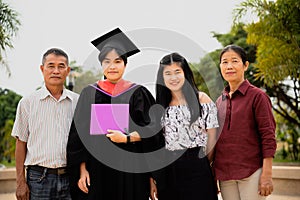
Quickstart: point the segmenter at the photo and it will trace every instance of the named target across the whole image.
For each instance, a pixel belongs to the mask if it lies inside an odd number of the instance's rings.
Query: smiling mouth
[[[180,83],[178,82],[174,82],[170,83],[170,85],[178,85]]]
[[[227,72],[226,74],[230,75],[235,74],[235,72]]]

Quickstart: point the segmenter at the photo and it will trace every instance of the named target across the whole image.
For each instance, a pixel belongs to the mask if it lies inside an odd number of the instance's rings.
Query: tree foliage
[[[9,75],[10,75],[10,70],[4,58],[4,54],[6,49],[9,48],[13,48],[12,39],[16,34],[18,30],[20,23],[19,19],[18,18],[18,13],[14,10],[10,8],[8,4],[5,3],[0,0],[0,64],[5,67]]]
[[[275,1],[257,0],[247,0],[240,5],[235,11],[235,20],[239,21],[246,13],[251,12],[256,14],[258,18],[258,22],[252,22],[246,25],[246,29],[248,33],[247,42],[257,47],[256,60],[255,66],[257,70],[255,78],[263,82],[268,94],[272,97],[274,97],[273,109],[284,118],[298,127],[300,127],[300,69],[300,1],[296,0],[279,0]]]
[[[15,158],[14,154],[15,152],[15,140],[11,135],[12,130],[14,122],[12,119],[9,119],[5,121],[5,125],[0,130],[1,135],[0,146],[0,161],[5,160],[9,162]]]
[[[74,70],[76,74],[75,79],[74,87],[73,91],[77,93],[81,93],[82,89],[90,84],[92,84],[99,80],[102,75],[102,73],[101,72],[97,72],[97,70],[95,69],[86,70],[84,71],[82,66],[77,64],[76,61],[71,61],[70,63],[70,67]]]
[[[191,68],[193,72],[196,84],[197,85],[199,90],[204,92],[209,95],[212,100],[215,101],[221,93],[224,87],[224,82],[222,78],[217,65],[218,61],[218,57],[219,51],[215,51],[208,54],[203,57],[200,61],[200,63],[194,63],[190,64]]]
[[[3,127],[5,124],[6,120],[11,119],[14,121],[16,112],[17,106],[18,103],[21,98],[21,96],[10,90],[6,89],[1,89],[0,87],[0,127]]]
[[[283,145],[282,149],[277,153],[276,157],[280,156],[282,158],[280,159],[289,160],[299,160],[300,158],[300,151],[299,140],[298,142],[300,128],[296,126],[289,121],[287,120],[277,113],[275,113],[275,119],[277,124],[276,131],[277,138]]]
[[[4,159],[9,160],[13,158],[14,151],[15,145],[14,141],[15,142],[14,138],[11,137],[11,132],[15,118],[16,111],[18,102],[21,98],[21,96],[10,90],[6,89],[1,89],[0,87],[0,161]]]
[[[87,85],[92,84],[94,83],[101,78],[101,73],[98,73],[92,70],[89,70],[87,71],[82,72],[80,76],[76,78],[76,81],[74,89],[75,92],[80,93],[84,87],[89,86]]]
[[[259,0],[247,0],[235,9],[235,25],[239,25],[243,18],[250,13],[254,14],[258,19],[257,21],[248,23],[244,26],[247,33],[247,40],[248,45],[254,45],[256,49],[256,59],[253,65],[255,70],[254,77],[259,86],[264,88],[269,96],[272,98],[272,104],[273,108],[276,112],[277,132],[277,137],[286,141],[288,145],[288,150],[293,160],[299,160],[299,143],[298,139],[300,136],[300,111],[299,107],[300,101],[300,15],[300,2],[297,0],[279,0],[275,1]]]

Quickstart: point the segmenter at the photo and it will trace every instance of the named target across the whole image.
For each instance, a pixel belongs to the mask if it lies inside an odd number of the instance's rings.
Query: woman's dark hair
[[[221,64],[221,59],[223,54],[226,52],[230,51],[234,51],[236,53],[241,57],[243,64],[246,64],[247,59],[247,55],[245,51],[242,47],[235,45],[229,45],[225,47],[224,48],[221,52],[220,54],[219,61]]]
[[[127,63],[127,58],[126,53],[121,50],[117,48],[110,47],[106,47],[102,49],[98,57],[99,60],[102,65],[102,62],[105,58],[107,54],[113,50],[117,51],[116,52],[124,62],[125,67]]]
[[[184,57],[177,53],[172,53],[170,54],[165,56],[161,59],[158,72],[157,74],[156,87],[156,102],[161,105],[164,107],[162,108],[167,108],[172,98],[171,92],[165,85],[163,75],[163,71],[165,67],[175,63],[182,68],[184,73],[185,81],[182,87],[182,91],[191,113],[191,119],[190,124],[198,119],[198,118],[201,114],[201,106],[199,102],[198,87],[197,89],[192,71],[188,63]]]

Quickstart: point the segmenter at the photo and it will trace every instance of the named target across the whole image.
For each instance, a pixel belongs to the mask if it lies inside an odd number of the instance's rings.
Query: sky
[[[21,1],[3,0],[19,13],[19,18],[22,23],[16,37],[13,38],[14,48],[6,50],[6,60],[12,72],[9,78],[3,66],[0,69],[0,87],[10,89],[23,96],[31,93],[43,84],[43,78],[39,68],[43,53],[51,47],[59,47],[67,52],[70,60],[75,60],[78,65],[82,65],[85,70],[92,69],[101,69],[96,57],[99,52],[91,45],[90,41],[111,30],[118,27],[130,37],[141,50],[141,54],[130,58],[127,68],[127,76],[133,79],[145,79],[149,82],[154,80],[156,67],[163,55],[175,51],[182,54],[191,62],[198,62],[205,52],[209,52],[222,47],[213,36],[212,31],[219,33],[228,33],[232,27],[233,10],[243,0],[212,0],[206,1],[186,0],[157,0],[145,1],[139,0],[117,1],[87,0],[83,1],[65,0],[25,0]],[[148,74],[147,69],[151,69]]]

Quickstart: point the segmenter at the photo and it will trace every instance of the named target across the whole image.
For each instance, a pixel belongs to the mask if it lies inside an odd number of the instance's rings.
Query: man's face
[[[70,68],[67,63],[67,59],[63,56],[53,54],[49,54],[45,59],[44,63],[40,67],[44,77],[44,79],[46,86],[63,86],[64,83],[70,71]]]

